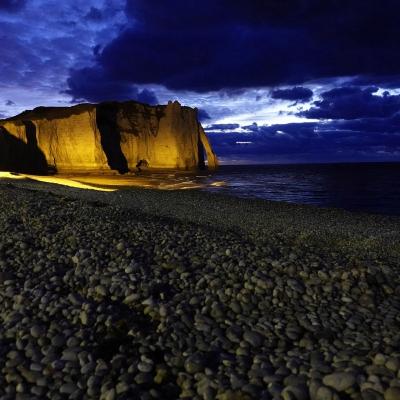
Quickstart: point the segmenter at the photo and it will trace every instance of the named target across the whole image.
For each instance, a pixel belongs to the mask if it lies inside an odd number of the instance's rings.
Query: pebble
[[[148,373],[140,373],[135,376],[135,382],[140,385],[143,384],[150,383],[152,380],[152,375]]]
[[[384,400],[399,400],[400,398],[400,387],[391,387],[387,389],[386,390],[384,393]]]
[[[143,361],[138,363],[138,370],[142,372],[148,372],[152,371],[153,367],[153,363],[151,362],[143,362]]]
[[[104,400],[135,398],[142,400],[187,398],[200,399],[226,399],[339,400],[346,397],[362,400],[400,400],[400,353],[398,349],[398,306],[400,299],[400,281],[395,261],[386,254],[363,257],[359,251],[351,256],[349,248],[362,239],[341,240],[343,247],[319,246],[312,237],[293,232],[299,224],[285,224],[284,231],[269,230],[257,235],[216,229],[209,226],[156,217],[144,212],[158,202],[153,191],[138,192],[137,196],[152,199],[141,204],[140,211],[117,206],[99,207],[78,199],[15,189],[8,194],[0,182],[0,201],[8,206],[0,209],[0,238],[0,362],[2,366],[0,399],[51,398],[56,400],[94,398]],[[273,224],[291,213],[282,211],[277,218],[266,211]],[[176,193],[165,192],[173,205]],[[341,223],[339,235],[345,234],[348,226]],[[309,225],[318,233],[321,227]],[[253,221],[255,232],[259,221]]]
[[[254,347],[258,347],[262,345],[263,341],[263,337],[258,333],[253,331],[246,331],[243,335],[243,339],[247,342]]]
[[[81,323],[84,325],[87,325],[88,321],[88,315],[86,311],[81,311],[80,316]]]
[[[373,360],[373,363],[376,365],[384,365],[386,361],[386,356],[380,353],[379,353],[377,354],[376,354]]]
[[[66,383],[62,385],[61,385],[60,389],[60,393],[67,394],[71,394],[75,392],[78,389],[76,385],[72,383]]]
[[[102,393],[101,400],[114,400],[116,397],[116,392],[114,388],[110,389],[103,394]]]
[[[334,395],[336,394],[329,388],[322,386],[321,386],[316,390],[315,400],[337,400],[334,398],[338,398]]]
[[[123,242],[119,242],[116,247],[118,251],[121,251],[125,249],[125,246]]]
[[[35,338],[40,338],[43,333],[43,329],[39,326],[34,324],[30,330],[31,335]]]
[[[103,297],[106,296],[107,292],[105,287],[103,285],[99,285],[95,287],[96,294],[97,294]]]
[[[63,347],[66,342],[65,337],[61,335],[57,335],[51,338],[51,344],[56,347]]]
[[[286,386],[282,392],[282,396],[283,400],[307,400],[309,397],[309,392],[305,385],[299,385],[295,386],[289,385],[290,386]]]
[[[188,357],[185,361],[184,366],[187,372],[191,374],[192,374],[203,371],[205,366],[204,361],[204,360],[201,354],[197,353]]]
[[[379,392],[372,389],[367,389],[362,391],[361,392],[361,396],[363,400],[384,400],[384,399],[383,395]]]
[[[393,358],[389,358],[386,362],[385,367],[391,371],[395,373],[400,370],[400,359],[391,357]]]
[[[354,385],[356,381],[355,377],[353,374],[345,372],[337,372],[332,374],[324,376],[323,381],[324,385],[331,387],[336,390],[340,392],[345,391]]]

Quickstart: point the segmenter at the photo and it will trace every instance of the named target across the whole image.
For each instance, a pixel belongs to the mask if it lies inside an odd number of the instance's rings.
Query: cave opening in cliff
[[[96,119],[101,138],[101,144],[107,159],[108,164],[111,169],[117,171],[122,174],[129,172],[128,163],[126,158],[121,149],[121,133],[117,121],[117,117],[118,109],[116,105],[112,104],[100,104],[97,106]]]
[[[198,166],[201,171],[202,170],[206,169],[206,153],[203,145],[201,141],[199,139],[198,148],[198,161],[199,159]]]

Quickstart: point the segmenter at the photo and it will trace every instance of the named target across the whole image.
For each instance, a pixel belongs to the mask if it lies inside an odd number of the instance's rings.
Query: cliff
[[[188,170],[205,167],[204,154],[206,154],[209,168],[216,168],[219,163],[197,118],[197,110],[181,106],[177,101],[164,106],[151,106],[131,101],[120,103],[81,104],[71,107],[40,107],[22,113],[14,117],[0,121],[0,169],[20,172],[45,173],[49,171],[60,172],[78,171],[83,172],[115,170],[121,173],[137,170],[137,166],[153,169],[181,169]]]

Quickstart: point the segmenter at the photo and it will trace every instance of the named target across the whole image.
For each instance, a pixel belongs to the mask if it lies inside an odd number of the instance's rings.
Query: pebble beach
[[[3,179],[0,187],[0,400],[73,399],[129,400],[134,399],[217,399],[338,400],[342,399],[379,400],[400,400],[400,218],[225,196],[197,191],[166,191],[135,188],[104,192],[85,190],[23,180],[17,182]]]

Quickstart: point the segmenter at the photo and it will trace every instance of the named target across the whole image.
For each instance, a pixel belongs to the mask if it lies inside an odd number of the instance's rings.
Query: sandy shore
[[[198,399],[400,399],[400,287],[399,268],[400,218],[379,216],[256,200],[241,199],[193,191],[160,191],[148,189],[122,189],[112,192],[98,192],[23,180],[15,181],[0,180],[0,399],[173,399],[177,398]]]

